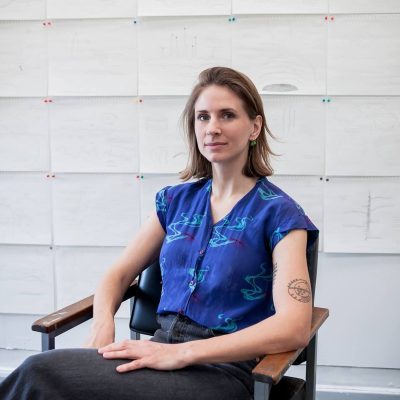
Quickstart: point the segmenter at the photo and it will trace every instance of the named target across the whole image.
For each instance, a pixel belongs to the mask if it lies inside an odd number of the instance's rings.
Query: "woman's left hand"
[[[150,368],[160,370],[171,370],[183,368],[189,364],[185,359],[186,352],[185,347],[181,344],[166,344],[154,342],[147,340],[125,340],[119,343],[114,343],[98,349],[99,354],[102,354],[105,359],[130,359],[134,361],[116,367],[118,372],[126,372],[143,368]]]

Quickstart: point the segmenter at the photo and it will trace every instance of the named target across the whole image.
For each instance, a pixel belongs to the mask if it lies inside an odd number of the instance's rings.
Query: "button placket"
[[[194,267],[194,271],[192,279],[189,282],[189,286],[193,288],[191,291],[190,295],[188,297],[185,307],[185,311],[186,311],[191,298],[195,289],[196,289],[197,283],[197,272],[201,267],[202,262],[209,242],[211,238],[213,230],[213,226],[209,227],[208,231],[207,240],[203,243],[203,247],[198,251],[198,256]]]

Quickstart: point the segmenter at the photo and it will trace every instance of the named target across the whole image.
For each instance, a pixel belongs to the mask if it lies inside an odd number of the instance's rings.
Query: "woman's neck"
[[[220,168],[213,168],[212,187],[212,195],[214,199],[222,200],[231,198],[239,195],[243,195],[250,191],[255,184],[258,178],[256,177],[248,177],[244,175],[240,172],[229,170],[223,170]]]

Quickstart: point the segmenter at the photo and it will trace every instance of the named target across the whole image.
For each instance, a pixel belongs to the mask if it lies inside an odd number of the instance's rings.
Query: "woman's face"
[[[242,100],[232,91],[228,87],[213,85],[205,88],[199,96],[195,104],[195,130],[198,148],[201,153],[208,161],[216,163],[238,161],[243,161],[242,165],[244,165],[247,159],[249,144],[250,140],[254,140],[258,135],[261,129],[262,117],[258,115],[255,120],[251,120],[247,114],[242,104]]]

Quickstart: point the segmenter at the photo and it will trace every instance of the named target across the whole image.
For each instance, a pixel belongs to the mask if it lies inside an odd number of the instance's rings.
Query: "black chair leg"
[[[271,385],[267,383],[255,381],[254,386],[254,400],[268,400],[271,387]]]
[[[317,353],[316,355],[317,349],[317,332],[308,345],[306,351],[307,360],[306,369],[306,395],[305,400],[315,400],[316,396],[316,359]]]
[[[42,333],[41,336],[41,346],[42,352],[50,350],[53,350],[55,347],[55,336],[51,334]]]

